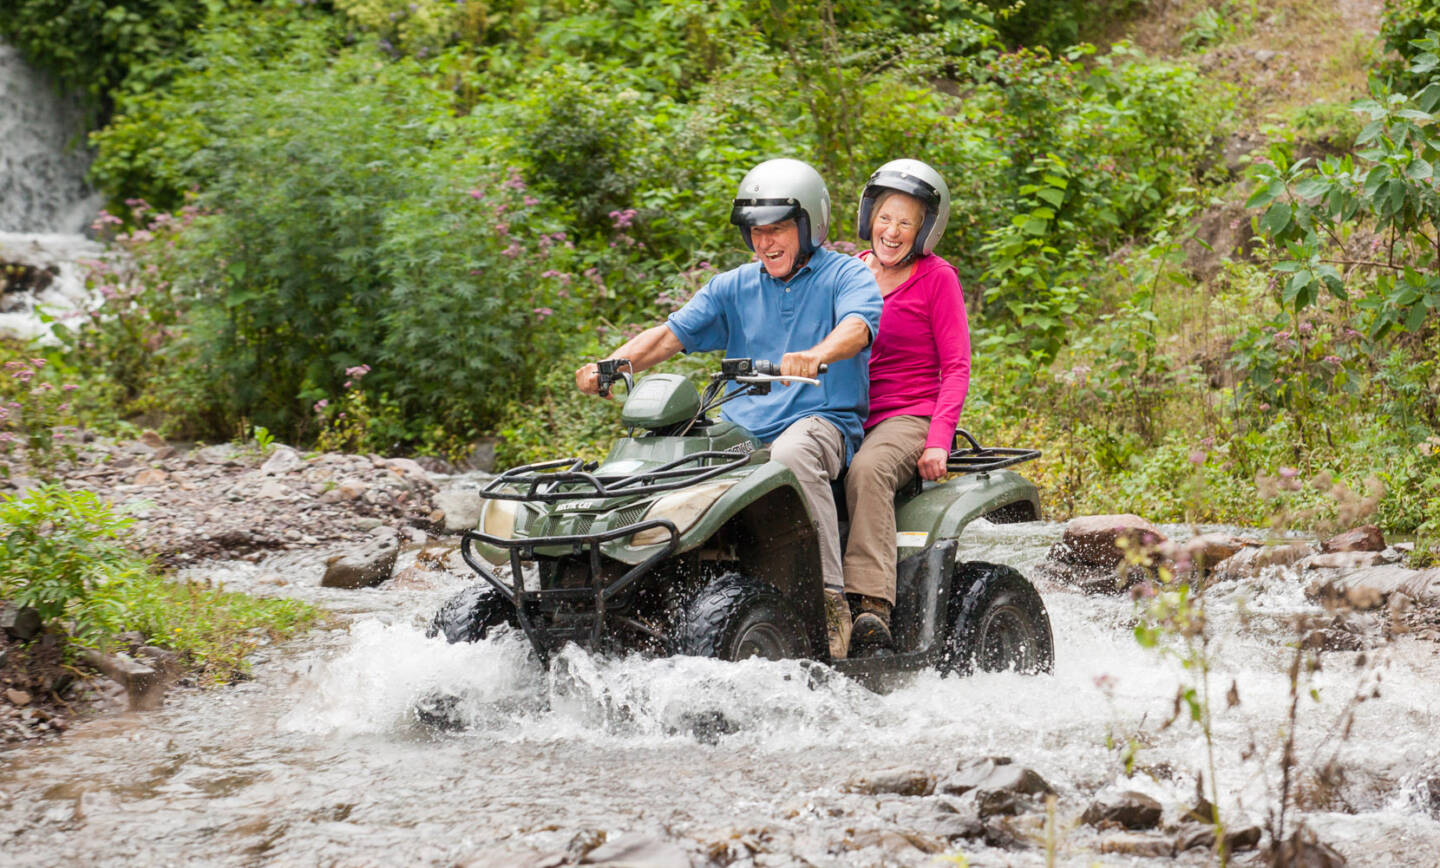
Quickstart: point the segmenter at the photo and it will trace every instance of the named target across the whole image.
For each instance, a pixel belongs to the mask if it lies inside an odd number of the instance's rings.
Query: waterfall
[[[100,257],[101,247],[81,235],[98,213],[102,199],[84,180],[92,155],[84,145],[85,119],[80,100],[61,95],[51,79],[30,67],[15,48],[0,41],[0,338],[27,340],[46,336],[48,329],[36,312],[37,305],[57,314],[83,307],[87,298],[83,269],[76,261]]]

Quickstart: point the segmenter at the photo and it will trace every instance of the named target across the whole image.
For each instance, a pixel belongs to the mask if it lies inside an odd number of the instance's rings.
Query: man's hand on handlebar
[[[583,365],[575,371],[575,380],[577,388],[582,394],[599,395],[599,380],[598,367],[596,363],[591,362]]]
[[[798,352],[787,353],[781,358],[779,374],[783,377],[791,376],[796,377],[814,378],[823,370],[823,358],[821,354],[812,349]]]

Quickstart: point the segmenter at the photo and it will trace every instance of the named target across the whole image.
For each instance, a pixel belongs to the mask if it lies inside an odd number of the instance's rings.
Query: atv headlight
[[[736,484],[735,480],[710,483],[668,494],[655,501],[643,517],[647,520],[664,518],[672,522],[681,535],[687,532],[712,505],[726,492]],[[630,546],[643,546],[664,543],[670,536],[664,527],[653,527],[634,534],[630,541]]]
[[[517,501],[486,499],[482,507],[479,522],[479,532],[503,539],[510,539],[514,537],[517,524],[520,520],[521,505]]]

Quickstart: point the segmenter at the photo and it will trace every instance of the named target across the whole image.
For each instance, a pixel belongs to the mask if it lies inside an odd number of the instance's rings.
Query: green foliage
[[[94,105],[103,109],[121,85],[133,92],[151,88],[165,81],[166,65],[157,62],[181,54],[189,34],[209,16],[226,8],[232,0],[60,0],[14,0],[0,19],[0,36],[17,45],[33,63],[54,75],[63,89],[82,91]]]
[[[1420,89],[1430,79],[1409,69],[1417,55],[1426,50],[1418,44],[1431,31],[1440,30],[1440,4],[1433,0],[1385,0],[1381,21],[1381,40],[1386,51],[1394,54],[1396,58],[1381,66],[1379,71],[1390,79],[1391,90],[1398,92],[1411,92]]]
[[[106,584],[126,581],[149,570],[146,562],[123,547],[120,541],[133,520],[118,514],[92,493],[82,490],[71,492],[58,485],[40,485],[17,497],[0,497],[0,595],[20,605],[34,607],[44,621],[73,617],[77,637],[91,641],[104,632],[105,606],[96,604],[95,593]]]
[[[250,667],[245,658],[259,647],[301,632],[317,622],[322,614],[313,606],[298,600],[257,598],[194,581],[178,582],[153,572],[139,572],[122,581],[108,583],[97,589],[89,606],[108,636],[136,630],[145,636],[148,644],[173,650],[195,669],[201,683],[214,684],[227,683],[243,677]]]
[[[25,459],[32,471],[47,479],[51,477],[58,458],[74,458],[74,445],[61,426],[74,419],[71,404],[71,394],[79,387],[71,382],[56,385],[54,376],[48,376],[46,358],[22,358],[5,361],[3,374],[0,378],[0,453],[9,453],[16,443],[23,444]]]
[[[1409,71],[1429,77],[1423,89],[1408,95],[1390,93],[1381,81],[1372,81],[1372,98],[1357,102],[1353,108],[1370,119],[1355,141],[1356,153],[1328,159],[1311,168],[1308,160],[1290,161],[1283,148],[1273,149],[1271,161],[1258,164],[1252,173],[1257,186],[1246,207],[1263,210],[1256,226],[1281,255],[1274,264],[1281,304],[1298,314],[1320,302],[1324,291],[1338,300],[1348,299],[1347,278],[1367,273],[1373,282],[1358,305],[1367,313],[1369,337],[1377,339],[1398,328],[1416,332],[1440,306],[1440,280],[1433,267],[1440,252],[1440,195],[1436,189],[1434,165],[1440,160],[1440,140],[1434,125],[1440,105],[1440,78],[1436,78],[1440,35],[1432,31]],[[1375,233],[1368,250],[1353,252],[1350,245],[1357,225]]]

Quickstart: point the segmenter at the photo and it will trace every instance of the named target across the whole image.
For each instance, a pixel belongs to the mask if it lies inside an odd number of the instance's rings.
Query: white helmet
[[[763,162],[748,172],[742,180],[732,206],[731,223],[738,226],[748,248],[754,249],[750,228],[756,226],[770,225],[793,218],[798,222],[801,256],[807,256],[823,243],[827,235],[830,221],[830,198],[824,181],[815,169],[802,161],[782,158]]]
[[[868,180],[860,199],[857,223],[858,236],[865,241],[870,241],[873,209],[877,198],[887,190],[901,192],[914,197],[924,204],[925,216],[910,255],[911,259],[930,254],[946,228],[950,212],[950,196],[947,184],[938,172],[925,163],[912,159],[899,159],[888,162],[875,171]]]

